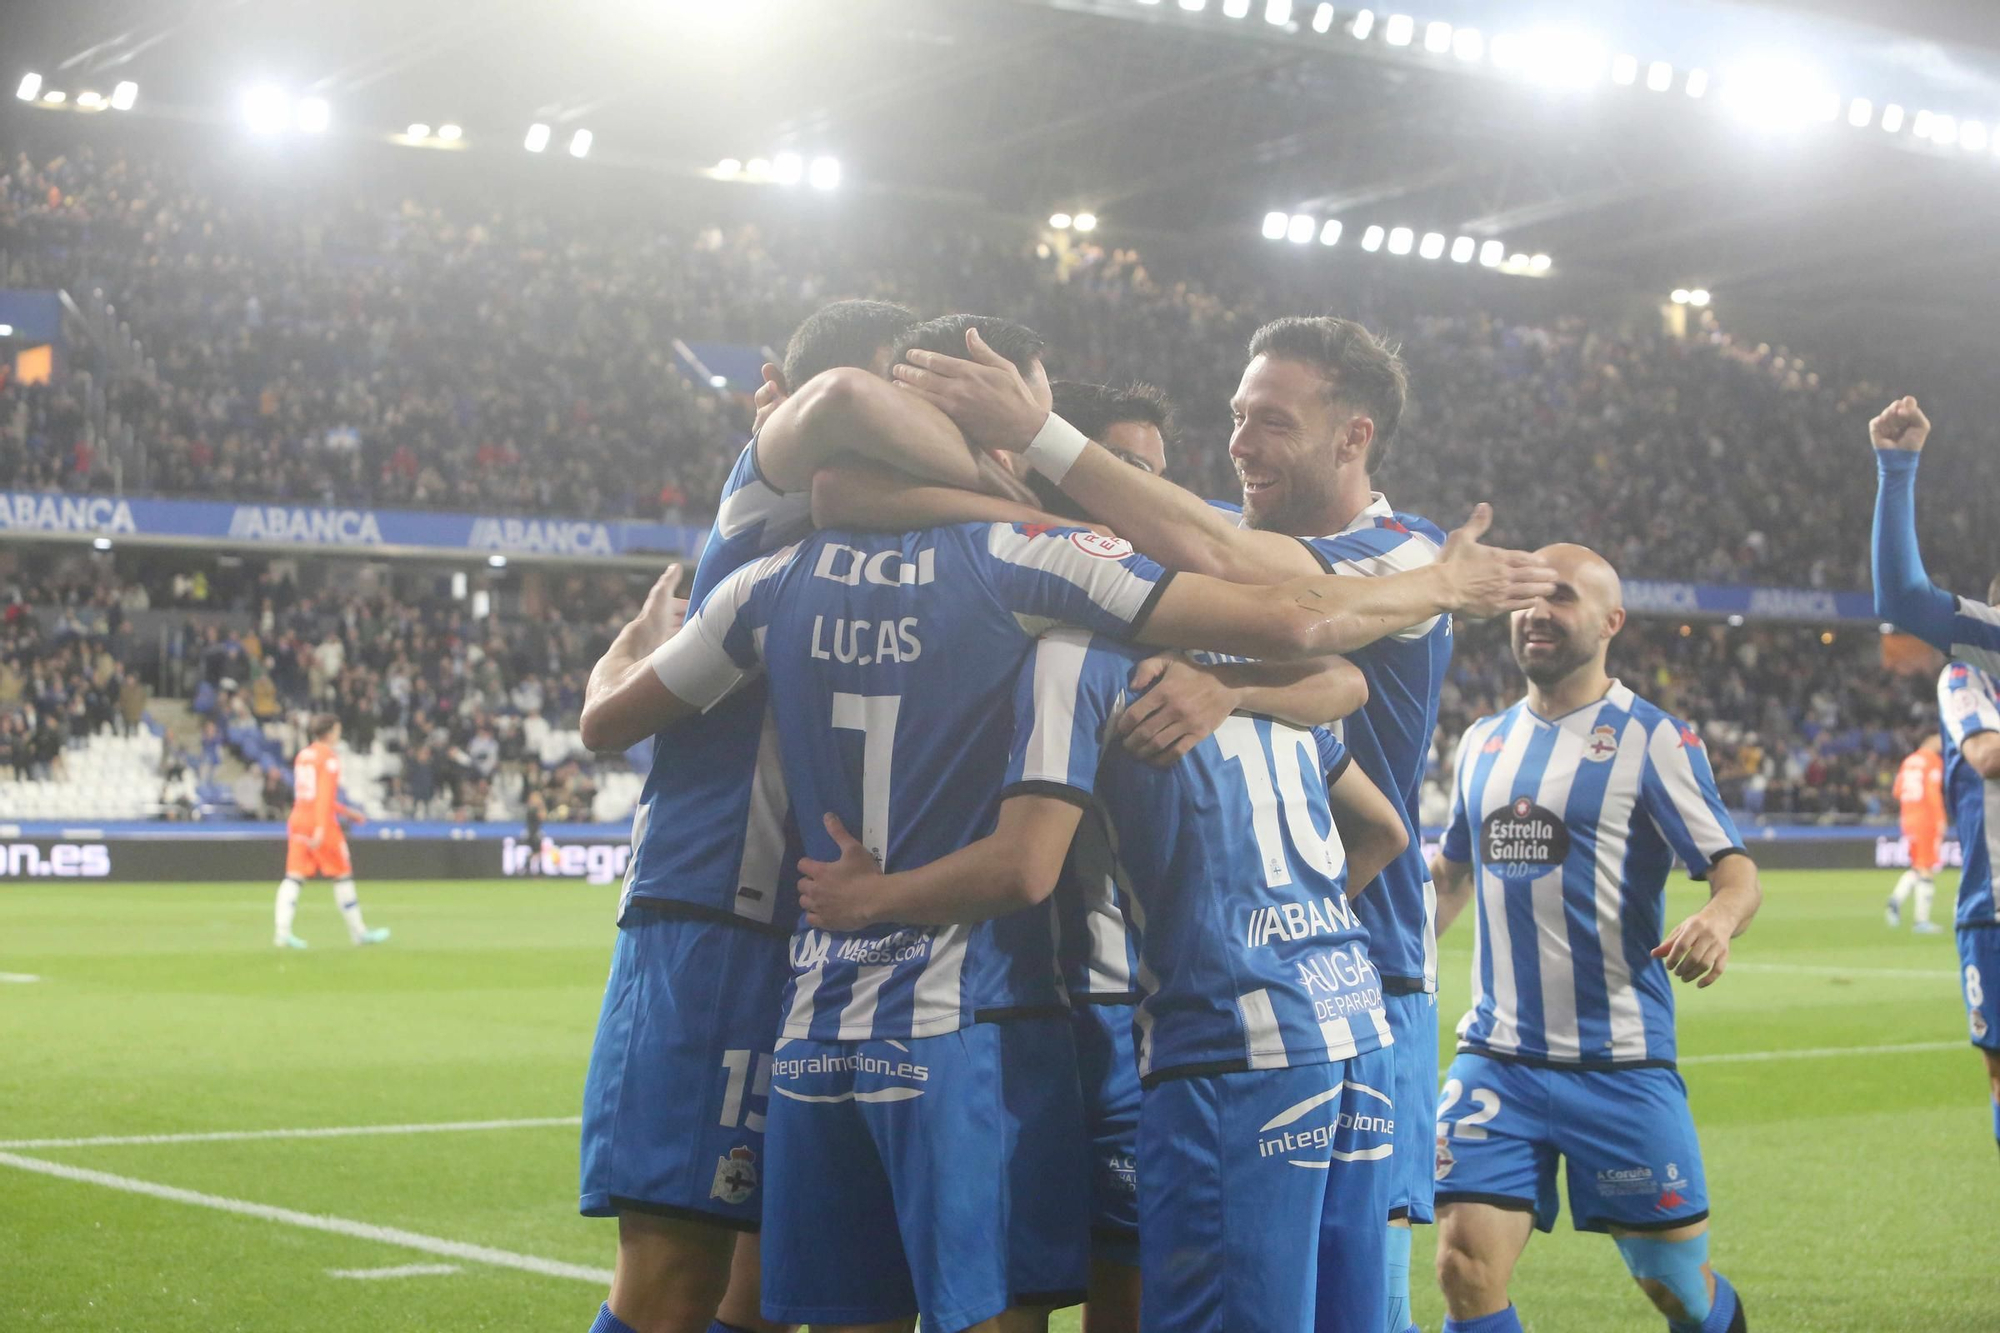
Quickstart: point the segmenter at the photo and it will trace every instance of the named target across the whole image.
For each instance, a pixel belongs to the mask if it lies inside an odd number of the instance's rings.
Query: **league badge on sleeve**
[[[1123,538],[1105,536],[1093,531],[1079,531],[1070,534],[1070,541],[1080,550],[1089,555],[1105,559],[1122,560],[1132,555],[1135,548]]]

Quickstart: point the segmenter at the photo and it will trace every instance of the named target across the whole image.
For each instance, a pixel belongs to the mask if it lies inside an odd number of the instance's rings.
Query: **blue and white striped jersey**
[[[1664,937],[1664,884],[1676,855],[1699,877],[1720,857],[1743,849],[1720,799],[1703,746],[1694,730],[1615,682],[1603,699],[1555,719],[1540,718],[1523,702],[1468,727],[1457,756],[1452,815],[1441,848],[1447,860],[1472,864],[1476,931],[1472,1006],[1457,1027],[1461,1050],[1566,1066],[1616,1067],[1671,1064],[1675,1058],[1674,1002],[1667,970],[1649,955]]]
[[[1439,616],[1347,655],[1366,677],[1370,694],[1363,708],[1334,726],[1353,759],[1397,808],[1409,833],[1409,844],[1355,904],[1369,932],[1370,952],[1391,990],[1437,990],[1436,897],[1422,849],[1418,804],[1453,646],[1451,617]],[[1446,534],[1425,518],[1395,511],[1378,492],[1367,508],[1341,533],[1304,542],[1329,573],[1367,577],[1403,572],[1436,562],[1441,553]]]
[[[2000,926],[2000,901],[1996,901],[1993,879],[1996,836],[2000,836],[2000,781],[1985,780],[1967,761],[1962,748],[1968,736],[1983,732],[2000,732],[2000,684],[1987,672],[1958,661],[1944,667],[1937,686],[1944,745],[1946,795],[1962,850],[1962,866],[1955,921],[1959,928]]]
[[[1138,1001],[1136,943],[1118,886],[1118,868],[1109,829],[1100,811],[1090,810],[1081,818],[1053,897],[1057,917],[1059,966],[1072,1003],[1129,1004]]]
[[[1016,687],[1014,741],[1007,791],[1078,793],[1104,814],[1111,836],[1117,883],[1139,946],[1138,1058],[1142,1080],[1183,1073],[1286,1067],[1342,1059],[1391,1044],[1379,975],[1370,959],[1367,934],[1345,896],[1346,860],[1326,799],[1325,761],[1343,762],[1338,744],[1329,735],[1258,717],[1234,715],[1177,763],[1159,770],[1127,754],[1108,730],[1127,701],[1130,673],[1144,653],[1100,637],[1060,629],[1044,635]]]
[[[1920,454],[1896,450],[1877,450],[1878,482],[1872,549],[1876,613],[1897,627],[1918,636],[1949,657],[1990,673],[2000,673],[2000,609],[1970,598],[1956,596],[1932,584],[1921,560],[1915,524],[1914,488]]]
[[[620,914],[633,897],[672,902],[699,914],[789,934],[796,909],[797,836],[792,834],[773,721],[767,713],[764,684],[754,681],[713,710],[653,739],[653,760],[633,822],[632,848]],[[745,446],[726,483],[719,510],[697,565],[689,607],[697,607],[722,579],[750,560],[793,541],[811,529],[809,494],[781,494],[764,481],[756,466],[753,441]]]
[[[706,707],[722,697],[761,660],[769,684],[784,772],[808,855],[831,861],[838,851],[821,826],[821,812],[834,812],[890,870],[929,863],[986,835],[993,827],[1010,743],[1013,679],[1041,630],[1058,621],[1124,635],[1140,624],[1171,577],[1120,541],[1077,530],[970,524],[902,534],[818,533],[731,576],[652,661],[661,681],[682,700]],[[782,1035],[827,1040],[929,1036],[1010,1011],[1060,1009],[1065,1002],[1055,964],[1053,914],[1047,904],[984,923],[839,933],[803,928],[796,935]]]

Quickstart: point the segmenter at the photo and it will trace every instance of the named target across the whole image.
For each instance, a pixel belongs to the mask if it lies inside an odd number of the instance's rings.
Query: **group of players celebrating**
[[[1606,674],[1606,650],[1625,619],[1616,571],[1581,546],[1517,553],[1482,545],[1486,506],[1453,534],[1393,507],[1370,482],[1394,444],[1407,386],[1395,352],[1350,320],[1295,317],[1259,329],[1232,406],[1242,508],[1210,504],[1170,482],[1171,415],[1157,390],[1048,382],[1036,334],[1009,322],[847,300],[809,318],[758,396],[759,412],[683,601],[670,569],[591,674],[582,731],[597,750],[655,740],[584,1101],[581,1210],[620,1219],[616,1273],[596,1331],[887,1330],[1043,1330],[1051,1309],[1085,1300],[1088,1331],[1407,1333],[1411,1225],[1435,1223],[1448,1331],[1519,1330],[1508,1279],[1532,1228],[1553,1229],[1559,1158],[1576,1227],[1609,1233],[1641,1289],[1675,1330],[1743,1330],[1743,1305],[1708,1261],[1707,1182],[1675,1055],[1672,975],[1703,987],[1718,979],[1761,894],[1695,731]],[[1427,866],[1415,814],[1457,616],[1508,613],[1527,697],[1459,740],[1449,830]],[[1474,999],[1439,1091],[1435,936],[1470,904],[1476,927]],[[1912,529],[1900,555],[1926,637],[2000,656],[2000,616],[1922,595]],[[1709,884],[1709,902],[1670,931],[1662,891],[1675,859]]]

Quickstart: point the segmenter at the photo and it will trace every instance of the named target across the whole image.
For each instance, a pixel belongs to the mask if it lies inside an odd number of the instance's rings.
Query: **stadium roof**
[[[1596,24],[1556,35],[1638,60],[1620,76],[1526,78],[1452,47],[1449,34],[1480,21],[1482,42],[1552,6],[1434,0],[1393,43],[1388,10],[1246,0],[1098,0],[693,0],[451,1],[71,0],[10,18],[10,55],[73,89],[131,78],[143,89],[138,112],[228,122],[242,89],[259,81],[329,101],[336,131],[384,136],[412,122],[465,126],[464,148],[519,153],[529,123],[592,130],[594,160],[688,174],[785,151],[838,156],[847,188],[956,200],[1038,221],[1053,212],[1095,212],[1107,235],[1253,243],[1267,212],[1340,219],[1350,246],[1373,224],[1556,255],[1556,277],[1647,292],[1707,286],[1743,308],[1838,319],[1893,303],[1935,318],[1984,316],[2000,283],[2000,249],[1991,235],[2000,170],[2000,15],[1945,0],[1900,5],[1895,35],[1825,19],[1830,9],[1861,17],[1879,5],[1610,0],[1570,7]],[[1832,96],[1831,122],[1779,98],[1785,78],[1807,79],[1796,97]],[[1700,99],[1688,87],[1702,45],[1718,54]],[[1772,65],[1725,73],[1736,39]],[[1814,84],[1789,57],[1801,49],[1838,83]],[[1661,93],[1646,90],[1654,58],[1672,69]],[[1855,97],[1869,99],[1866,127],[1849,125]],[[1882,117],[1894,96],[1901,132],[1885,132]],[[1724,106],[1724,78],[1750,102]]]

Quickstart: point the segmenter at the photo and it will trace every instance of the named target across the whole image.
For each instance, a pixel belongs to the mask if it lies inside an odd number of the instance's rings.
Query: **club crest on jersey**
[[[1129,542],[1121,538],[1104,536],[1092,531],[1078,531],[1070,534],[1069,541],[1084,553],[1099,558],[1121,560],[1133,554],[1135,549]]]
[[[1969,1015],[1969,1028],[1971,1037],[1975,1040],[1982,1040],[1988,1035],[1989,1025],[1984,1015],[1979,1009],[1972,1009]]]
[[[1442,1131],[1437,1135],[1434,1174],[1434,1180],[1442,1181],[1447,1178],[1455,1166],[1455,1157],[1450,1148],[1446,1134]]]
[[[759,1179],[753,1149],[740,1145],[719,1159],[712,1184],[711,1198],[733,1205],[740,1205],[747,1202],[755,1192]]]
[[[1584,757],[1590,762],[1601,762],[1609,760],[1617,753],[1618,745],[1617,734],[1614,728],[1607,723],[1593,729],[1584,749]]]
[[[1503,878],[1534,878],[1566,860],[1570,849],[1570,837],[1563,819],[1524,795],[1487,815],[1481,827],[1482,859],[1488,869]]]

